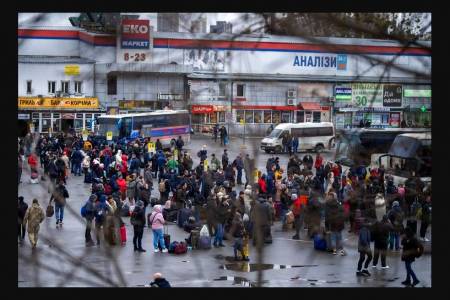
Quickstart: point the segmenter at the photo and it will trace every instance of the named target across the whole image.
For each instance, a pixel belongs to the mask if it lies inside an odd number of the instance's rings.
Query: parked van
[[[301,151],[311,150],[320,151],[326,148],[331,149],[334,145],[335,132],[333,123],[329,122],[323,122],[319,123],[285,123],[277,125],[269,135],[262,140],[261,145],[261,149],[267,153],[271,152],[280,153],[283,151],[282,139],[288,132],[294,137],[299,137],[299,146],[298,150]]]

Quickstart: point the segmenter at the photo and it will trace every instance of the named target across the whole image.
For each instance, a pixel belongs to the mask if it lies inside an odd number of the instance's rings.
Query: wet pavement
[[[152,281],[152,273],[161,272],[174,287],[256,287],[258,268],[263,269],[263,287],[403,287],[400,282],[406,278],[404,263],[400,260],[400,252],[389,252],[387,260],[390,269],[385,270],[369,268],[372,277],[357,277],[355,273],[359,255],[357,251],[357,237],[343,231],[344,245],[347,255],[342,256],[314,250],[312,242],[301,232],[301,240],[292,240],[293,231],[282,232],[280,223],[276,222],[272,229],[273,243],[264,246],[263,265],[258,266],[256,249],[250,245],[250,262],[234,262],[232,241],[223,241],[227,247],[213,248],[209,250],[194,250],[182,255],[153,252],[151,229],[145,227],[142,247],[148,251],[144,253],[133,252],[132,242],[133,230],[128,218],[124,218],[127,232],[127,242],[125,246],[108,247],[104,245],[85,248],[84,239],[85,225],[80,216],[80,209],[89,196],[89,185],[83,183],[83,177],[70,177],[68,181],[68,189],[70,196],[65,211],[63,228],[56,228],[55,217],[47,218],[41,225],[40,236],[36,250],[32,252],[27,236],[23,246],[18,246],[18,287],[42,286],[49,287],[61,286],[86,287],[121,286],[142,287]],[[44,181],[39,184],[29,184],[29,171],[24,170],[18,192],[30,206],[32,198],[38,198],[44,210],[47,205],[50,195]],[[412,265],[421,283],[416,287],[431,287],[431,254],[425,254]],[[197,152],[204,143],[208,144],[208,156],[214,152],[220,160],[223,149],[219,144],[212,146],[213,141],[195,136],[188,148],[194,160],[194,166],[198,163]],[[173,223],[168,226],[172,241],[182,241],[189,235]],[[232,139],[228,148],[230,162],[241,151],[242,139]],[[264,169],[269,154],[259,151],[258,167]],[[282,165],[286,166],[287,154],[278,155]],[[333,152],[324,152],[325,159],[331,159]],[[252,150],[246,139],[247,149]],[[255,145],[259,146],[259,138]],[[156,197],[158,192],[153,191]]]

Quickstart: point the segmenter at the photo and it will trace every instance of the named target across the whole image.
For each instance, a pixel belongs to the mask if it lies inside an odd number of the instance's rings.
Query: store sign
[[[62,119],[75,119],[75,114],[67,113],[63,114],[61,116]]]
[[[181,100],[183,99],[183,95],[179,94],[168,94],[158,93],[158,100]]]
[[[18,116],[18,120],[28,120],[30,119],[30,115],[26,113],[19,113]]]
[[[111,141],[113,138],[113,132],[112,131],[108,131],[106,134],[106,139],[107,141]]]
[[[383,85],[374,83],[353,83],[352,86],[352,101],[353,105],[360,107],[382,107],[383,103]]]
[[[26,97],[18,97],[18,108],[48,108],[61,109],[68,108],[75,109],[79,108],[94,109],[99,109],[99,103],[98,98],[48,98]]]
[[[347,70],[347,55],[343,54],[339,54],[337,55],[302,55],[294,57],[293,66],[296,67],[321,68],[324,68],[340,70]]]
[[[404,92],[404,97],[420,97],[431,98],[431,89],[424,90],[416,89],[418,90],[412,89],[405,89]]]
[[[401,107],[402,105],[402,86],[400,85],[391,85],[385,84],[383,87],[383,106],[388,107]]]
[[[352,101],[352,88],[350,87],[341,87],[337,86],[335,89],[335,97],[336,101]]]
[[[211,105],[192,105],[191,112],[193,114],[199,114],[210,113],[214,112],[214,107]]]
[[[154,104],[154,102],[153,101],[139,100],[119,100],[119,108],[122,109],[142,108],[147,108],[152,109]]]
[[[122,36],[121,41],[121,49],[149,49],[150,45],[150,24],[149,20],[136,20],[124,19],[122,21],[121,32]]]
[[[77,65],[67,65],[64,67],[64,71],[65,75],[73,76],[80,75],[80,67]]]

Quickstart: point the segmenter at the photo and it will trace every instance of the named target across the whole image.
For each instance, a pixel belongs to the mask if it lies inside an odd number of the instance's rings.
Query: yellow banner
[[[67,75],[79,75],[80,73],[80,67],[77,65],[66,65],[64,68],[64,73]]]
[[[150,153],[154,152],[152,153],[155,153],[155,144],[154,142],[150,142],[147,144],[148,148],[148,152]]]
[[[98,98],[48,98],[26,97],[18,97],[18,108],[83,108],[96,109],[99,107],[99,103]]]
[[[111,131],[109,131],[106,133],[106,137],[107,141],[111,141],[113,138],[113,132]]]

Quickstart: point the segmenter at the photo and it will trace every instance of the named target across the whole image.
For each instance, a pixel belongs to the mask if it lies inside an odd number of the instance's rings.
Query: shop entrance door
[[[66,133],[74,128],[74,124],[75,114],[67,113],[63,114],[62,113],[61,124],[61,131]]]

